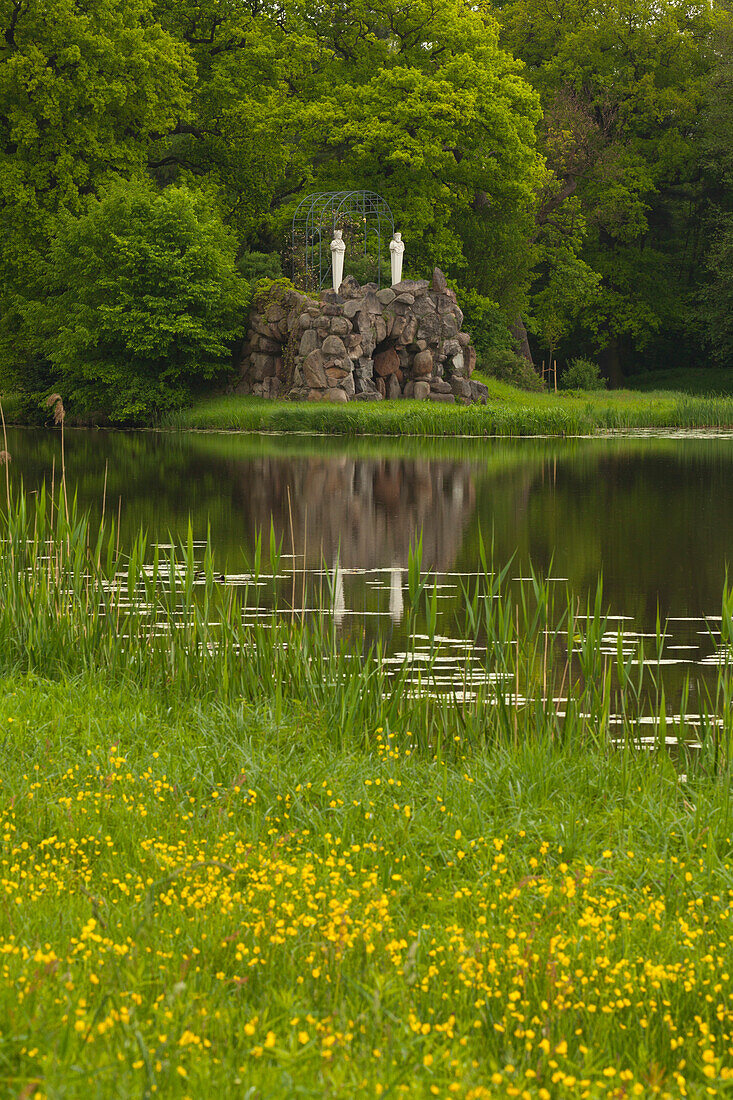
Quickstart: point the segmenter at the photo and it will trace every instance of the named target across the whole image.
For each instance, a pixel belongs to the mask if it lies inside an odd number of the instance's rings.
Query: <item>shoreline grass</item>
[[[209,550],[198,561],[191,540],[172,550],[148,546],[143,534],[119,551],[113,524],[92,528],[87,517],[49,502],[44,492],[11,496],[0,518],[0,719],[6,758],[0,785],[0,944],[3,1083],[0,1092],[39,1100],[96,1096],[351,1097],[553,1098],[723,1095],[733,1078],[733,834],[731,782],[733,595],[722,593],[721,663],[698,715],[670,717],[660,676],[663,636],[609,653],[602,592],[584,609],[537,578],[513,590],[482,548],[481,577],[463,596],[464,636],[485,648],[486,683],[449,700],[436,698],[441,654],[435,594],[415,550],[408,573],[408,613],[425,616],[430,649],[419,692],[412,691],[407,660],[385,672],[375,651],[343,647],[329,618],[244,622],[249,593],[219,584]],[[251,566],[253,588],[281,571],[280,548],[260,541]],[[656,741],[642,753],[639,737],[652,729]]]
[[[447,406],[411,401],[346,404],[341,406],[264,400],[248,397],[215,397],[202,400],[192,408],[164,417],[161,426],[176,429],[251,431],[304,432],[346,435],[424,435],[473,436],[587,435],[616,430],[683,428],[733,428],[733,396],[692,396],[680,393],[642,393],[629,390],[556,394],[533,394],[496,381],[491,382],[488,406]]]
[[[154,427],[170,430],[265,432],[360,436],[515,436],[574,436],[640,429],[733,428],[733,396],[724,371],[707,370],[638,375],[632,380],[634,388],[606,391],[529,392],[491,378],[478,375],[490,390],[487,406],[454,406],[408,400],[368,403],[353,402],[343,405],[266,400],[250,397],[217,395],[200,398],[192,407],[164,414]],[[7,392],[2,398],[7,425],[40,427],[47,422],[47,411],[21,395]],[[77,426],[100,426],[81,422]],[[66,426],[75,426],[73,416]]]

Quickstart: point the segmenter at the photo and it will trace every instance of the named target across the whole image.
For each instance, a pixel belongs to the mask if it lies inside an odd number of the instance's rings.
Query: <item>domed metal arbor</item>
[[[331,257],[330,244],[335,229],[341,229],[347,246],[345,274],[354,274],[363,282],[371,269],[376,282],[381,287],[384,244],[389,242],[394,232],[394,217],[386,199],[372,191],[355,191],[324,192],[308,194],[299,204],[293,216],[291,241],[292,253],[292,279],[295,284],[308,291],[319,291],[331,278]]]

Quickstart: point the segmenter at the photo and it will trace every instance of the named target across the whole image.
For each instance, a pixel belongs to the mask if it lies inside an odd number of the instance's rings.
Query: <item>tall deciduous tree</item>
[[[162,29],[152,16],[150,0],[53,0],[0,0],[0,360],[22,374],[31,369],[31,361],[22,354],[26,343],[18,308],[26,289],[42,276],[42,262],[59,212],[81,213],[90,195],[116,175],[131,176],[144,170],[148,139],[167,131],[186,109],[194,73],[187,46]]]
[[[0,222],[5,260],[16,255],[26,235],[47,232],[48,218],[62,209],[78,214],[86,197],[111,173],[132,174],[145,164],[147,138],[167,131],[186,108],[193,69],[187,47],[161,28],[152,18],[149,0],[87,0],[82,6],[73,0],[0,0]]]
[[[585,328],[598,348],[605,348],[609,371],[619,374],[621,348],[643,349],[661,328],[672,331],[686,320],[700,254],[700,230],[705,199],[700,160],[700,116],[710,72],[710,37],[718,15],[716,5],[695,0],[542,0],[512,0],[500,5],[504,43],[527,63],[529,76],[543,97],[542,143],[551,172],[537,211],[537,233],[540,240],[550,225],[561,226],[581,217],[588,233],[580,255],[603,277],[603,291],[584,312]]]
[[[706,258],[707,280],[701,294],[701,326],[706,344],[714,358],[721,364],[733,367],[733,5],[726,2],[714,41],[715,61],[708,100],[704,114],[704,145],[705,165],[711,185],[711,197],[708,221],[711,241]]]

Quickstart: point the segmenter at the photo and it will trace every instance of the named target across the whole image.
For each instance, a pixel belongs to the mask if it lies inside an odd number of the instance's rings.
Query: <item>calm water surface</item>
[[[479,531],[493,547],[499,565],[513,559],[512,576],[523,576],[530,560],[539,572],[566,581],[581,596],[603,575],[605,601],[611,614],[629,617],[629,630],[654,630],[657,613],[670,621],[671,645],[695,647],[676,651],[680,661],[702,661],[712,650],[704,617],[717,615],[727,566],[733,555],[733,436],[551,440],[337,440],[301,437],[69,430],[66,434],[66,470],[80,503],[100,513],[106,480],[106,511],[120,515],[122,543],[143,525],[158,542],[185,537],[190,517],[195,539],[211,538],[217,567],[228,576],[240,574],[251,555],[256,532],[272,524],[295,573],[293,589],[307,605],[339,561],[334,596],[338,621],[369,633],[393,631],[401,619],[402,590],[410,547],[422,531],[424,566],[438,572],[446,620],[455,608],[462,578],[479,568]],[[31,491],[60,473],[60,433],[15,429],[8,432],[12,475]]]

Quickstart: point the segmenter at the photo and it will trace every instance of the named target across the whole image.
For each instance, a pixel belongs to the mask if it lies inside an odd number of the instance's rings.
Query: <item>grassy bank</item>
[[[51,506],[42,492],[35,501],[18,496],[0,522],[0,718],[6,757],[0,789],[2,1094],[15,1097],[260,1096],[558,1097],[703,1096],[726,1092],[733,1077],[733,838],[729,748],[733,686],[726,655],[706,688],[694,685],[699,714],[668,718],[661,675],[663,637],[610,647],[601,594],[586,608],[537,579],[513,589],[487,556],[461,602],[461,627],[474,655],[484,645],[484,674],[443,696],[435,592],[415,553],[408,573],[408,616],[420,607],[427,619],[420,688],[414,691],[415,648],[389,666],[378,651],[343,647],[328,617],[245,619],[249,600],[285,567],[277,545],[260,545],[251,564],[251,585],[221,585],[209,554],[197,561],[190,543],[172,551],[147,546],[142,534],[128,555],[118,551],[115,528],[91,529],[86,518]],[[725,592],[720,627],[723,656],[733,636],[733,598]],[[641,730],[656,737],[649,753],[636,745]]]
[[[295,431],[350,435],[373,434],[392,435],[579,435],[617,429],[652,428],[716,428],[733,426],[733,397],[697,396],[664,392],[644,393],[628,390],[555,394],[531,393],[491,380],[488,406],[447,406],[425,402],[405,401],[339,405],[279,402],[243,397],[219,397],[203,400],[191,408],[166,418],[165,426],[181,429],[208,429],[254,431]]]

